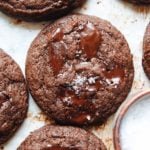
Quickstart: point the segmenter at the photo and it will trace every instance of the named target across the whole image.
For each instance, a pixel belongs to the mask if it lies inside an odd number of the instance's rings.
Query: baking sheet
[[[86,14],[94,15],[107,20],[111,22],[115,26],[123,33],[127,40],[131,49],[131,51],[134,57],[135,73],[135,77],[132,90],[129,96],[131,96],[135,93],[146,89],[150,89],[150,83],[146,77],[142,68],[141,62],[142,56],[142,44],[144,32],[147,25],[150,20],[150,7],[136,6],[120,0],[87,0],[87,3],[81,8],[75,11]],[[29,47],[32,41],[47,22],[37,23],[28,23],[13,19],[1,13],[0,14],[0,47],[2,48],[14,58],[21,67],[23,73],[25,69],[25,64],[26,54]],[[28,116],[16,134],[2,147],[0,149],[9,150],[15,150],[19,145],[29,134],[32,131],[39,128],[50,121],[43,114],[30,96],[29,103],[29,107]],[[114,116],[111,116],[105,124],[101,126],[96,126],[87,129],[91,131],[103,140],[109,150],[113,150],[112,133]]]

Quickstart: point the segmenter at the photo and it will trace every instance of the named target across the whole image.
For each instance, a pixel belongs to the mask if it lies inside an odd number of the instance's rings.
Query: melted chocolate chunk
[[[62,30],[63,29],[58,28],[52,35],[52,39],[53,39],[51,43],[50,42],[49,56],[50,60],[50,64],[53,69],[54,74],[57,75],[60,71],[62,68],[64,64],[64,60],[63,56],[65,55],[65,52],[67,48],[65,43],[63,41],[64,34]]]
[[[4,103],[9,100],[9,96],[6,94],[5,93],[7,92],[0,92],[0,108],[3,104]]]
[[[58,97],[65,105],[73,107],[76,107],[77,109],[76,113],[69,114],[68,119],[79,124],[82,124],[88,122],[92,120],[92,116],[96,113],[96,109],[92,101],[93,101],[94,98],[96,98],[96,93],[99,89],[101,86],[100,81],[98,77],[83,77],[78,74],[77,74],[75,79],[69,84],[64,84],[59,86],[57,95],[59,95]]]
[[[81,37],[80,48],[84,51],[82,52],[86,53],[87,58],[90,59],[96,56],[101,40],[101,37],[99,31],[97,29],[92,23],[88,22],[84,27],[80,34],[81,34]]]
[[[58,91],[59,96],[59,100],[60,99],[65,103],[70,106],[77,107],[81,107],[87,105],[86,95],[82,96],[84,95],[81,96],[81,94],[79,90],[77,94],[77,91],[72,87],[74,86],[67,84],[69,85],[61,85],[59,88],[59,93]]]
[[[52,35],[52,40],[50,44],[51,46],[50,45],[49,55],[50,59],[50,63],[53,69],[55,75],[57,75],[60,71],[62,68],[64,64],[64,60],[63,56],[65,56],[66,51],[67,47],[66,44],[63,39],[65,35],[64,34],[61,28],[58,28]],[[83,28],[80,34],[80,49],[85,53],[87,58],[90,59],[96,56],[101,40],[101,37],[99,32],[95,26],[92,23],[88,22]],[[81,52],[79,56],[79,54],[76,54],[76,57],[81,57]]]
[[[58,28],[53,34],[52,37],[53,41],[54,41],[58,42],[56,41],[62,41],[63,37],[64,37],[64,33],[63,33],[62,29]]]
[[[103,71],[103,76],[96,74],[91,70],[93,69],[86,66],[87,65],[82,65],[82,67],[80,66],[76,66],[76,73],[73,79],[70,83],[66,83],[58,87],[57,98],[62,101],[65,106],[76,108],[74,112],[70,113],[68,116],[68,120],[69,120],[78,124],[85,124],[89,122],[93,119],[93,117],[97,112],[97,110],[94,104],[94,99],[98,98],[97,97],[97,92],[104,88],[106,87],[104,86],[112,86],[113,88],[117,88],[120,84],[120,83],[124,81],[125,75],[125,71],[117,66],[114,68],[110,70]],[[89,74],[90,70],[92,72]]]
[[[54,74],[57,75],[60,71],[63,66],[64,62],[62,58],[58,55],[55,54],[55,52],[51,52],[50,56],[51,54],[50,58],[50,62],[51,66],[53,69]]]
[[[69,117],[68,119],[73,122],[77,123],[78,125],[82,125],[84,123],[85,124],[89,122],[91,122],[93,115],[89,113],[89,114],[86,112],[80,112],[76,113],[76,114]],[[95,112],[93,108],[94,114]]]
[[[92,104],[90,102],[92,98],[96,95],[96,92],[100,89],[102,85],[101,84],[100,78],[98,76],[94,77],[92,76],[88,77],[80,75],[81,74],[76,74],[76,75],[72,82],[67,84],[64,84],[59,86],[59,90],[58,94],[60,99],[64,102],[65,102],[70,105],[81,107],[79,106],[83,106],[82,107],[89,104],[89,102],[91,106]]]

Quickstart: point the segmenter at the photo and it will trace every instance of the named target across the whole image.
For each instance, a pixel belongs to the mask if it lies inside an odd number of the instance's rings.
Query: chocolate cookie
[[[30,21],[39,20],[39,21],[43,20],[54,19],[63,15],[67,13],[77,7],[81,6],[86,0],[0,0],[0,10],[9,15],[22,19]]]
[[[82,125],[92,124],[98,122],[104,122],[109,116],[115,112],[120,105],[125,99],[129,92],[132,84],[134,73],[132,58],[127,42],[120,32],[108,22],[92,16],[75,14],[63,18],[44,28],[34,41],[31,46],[28,53],[26,65],[26,75],[30,90],[34,99],[46,114],[54,119],[61,124]]]
[[[150,23],[149,23],[146,30],[144,38],[144,40],[143,44],[144,42],[143,47],[144,52],[143,57],[143,65],[145,72],[150,80]]]
[[[17,129],[23,121],[26,116],[27,109],[28,103],[27,98],[28,100],[28,92],[27,92],[25,80],[19,67],[11,57],[7,55],[4,51],[0,49],[0,144],[1,144],[8,140],[10,137]]]
[[[150,2],[150,0],[127,0],[125,1],[129,1],[133,3],[142,4],[149,4]]]
[[[106,148],[100,139],[99,139],[91,133],[86,132],[85,130],[78,128],[71,127],[53,126],[47,125],[37,130],[32,133],[27,138],[21,145],[18,149],[19,150],[106,150]]]

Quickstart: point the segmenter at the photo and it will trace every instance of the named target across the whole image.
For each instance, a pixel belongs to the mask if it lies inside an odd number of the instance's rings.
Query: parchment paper
[[[142,54],[142,45],[144,32],[147,25],[150,20],[150,7],[136,6],[120,0],[87,0],[87,3],[81,8],[75,11],[81,13],[98,16],[99,17],[108,20],[122,32],[126,38],[129,44],[132,53],[134,57],[135,71],[135,77],[132,89],[130,96],[142,90],[150,89],[150,83],[145,75],[141,64]],[[0,12],[0,47],[13,57],[21,67],[21,68],[24,73],[25,65],[26,54],[30,45],[32,41],[47,22],[37,23],[28,23],[10,18]],[[43,114],[30,96],[29,103],[29,107],[28,116],[18,131],[3,147],[4,150],[15,150],[19,145],[29,134],[32,131],[39,128],[50,121]],[[112,116],[104,125],[91,127],[87,129],[91,131],[103,140],[109,150],[113,150],[112,133],[113,126],[114,122],[114,116]]]

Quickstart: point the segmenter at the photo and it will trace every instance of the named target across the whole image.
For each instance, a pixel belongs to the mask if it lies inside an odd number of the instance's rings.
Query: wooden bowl
[[[129,109],[135,102],[142,100],[142,98],[149,95],[150,98],[150,90],[147,91],[145,91],[138,94],[132,98],[124,102],[121,106],[116,115],[115,124],[113,130],[113,141],[115,150],[121,150],[121,146],[120,135],[120,129],[122,121],[125,115]]]

